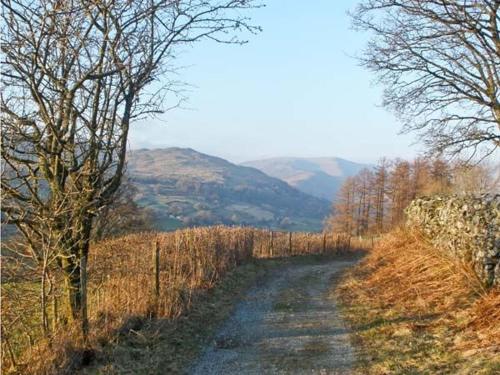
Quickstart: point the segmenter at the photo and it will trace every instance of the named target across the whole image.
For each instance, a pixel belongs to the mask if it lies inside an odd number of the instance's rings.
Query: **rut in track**
[[[330,261],[310,264],[293,264],[277,269],[272,276],[250,290],[236,308],[232,315],[219,330],[212,344],[207,347],[191,369],[190,374],[204,375],[218,374],[349,374],[354,358],[354,353],[349,341],[348,332],[339,314],[335,299],[329,291],[334,287],[336,277],[344,269],[354,264],[354,261]]]

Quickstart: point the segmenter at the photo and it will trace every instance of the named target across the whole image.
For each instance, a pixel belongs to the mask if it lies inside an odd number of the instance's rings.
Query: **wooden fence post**
[[[326,251],[326,233],[327,232],[323,233],[323,240],[322,253],[325,253]]]
[[[289,232],[289,255],[293,254],[292,253],[292,232]]]

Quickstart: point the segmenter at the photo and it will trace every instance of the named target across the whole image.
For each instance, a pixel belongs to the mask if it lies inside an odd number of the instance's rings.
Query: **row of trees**
[[[349,233],[355,235],[374,234],[381,233],[402,223],[404,219],[404,210],[412,200],[419,196],[432,194],[449,193],[482,193],[500,190],[500,176],[495,176],[492,169],[485,166],[470,166],[448,163],[440,159],[429,160],[420,158],[411,161],[382,159],[373,170],[365,169],[356,175],[347,179],[342,186],[335,201],[332,214],[328,220],[328,226],[336,232]]]

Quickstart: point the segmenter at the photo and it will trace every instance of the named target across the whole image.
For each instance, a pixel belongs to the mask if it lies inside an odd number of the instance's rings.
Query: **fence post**
[[[160,294],[160,254],[159,242],[157,238],[153,241],[153,266],[154,288],[154,292],[156,299],[158,299]]]
[[[292,232],[289,232],[289,255],[292,255]]]
[[[323,240],[322,253],[325,253],[326,251],[326,233],[327,232],[323,233]]]

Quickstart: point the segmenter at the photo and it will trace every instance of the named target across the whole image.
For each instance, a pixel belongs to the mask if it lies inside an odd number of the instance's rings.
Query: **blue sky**
[[[410,145],[416,141],[414,135],[398,135],[400,125],[392,114],[380,107],[382,88],[373,84],[374,76],[359,65],[353,57],[365,47],[367,36],[353,31],[346,11],[355,7],[356,0],[328,0],[302,1],[268,0],[265,8],[252,11],[253,22],[263,27],[263,33],[249,37],[249,43],[243,46],[220,45],[213,42],[201,42],[183,52],[176,63],[185,66],[178,77],[191,85],[188,102],[183,105],[188,109],[176,109],[166,113],[158,119],[143,121],[134,125],[130,139],[131,148],[176,146],[188,147],[237,162],[275,156],[337,156],[360,162],[376,162],[381,156],[411,158],[423,149],[418,145]]]

